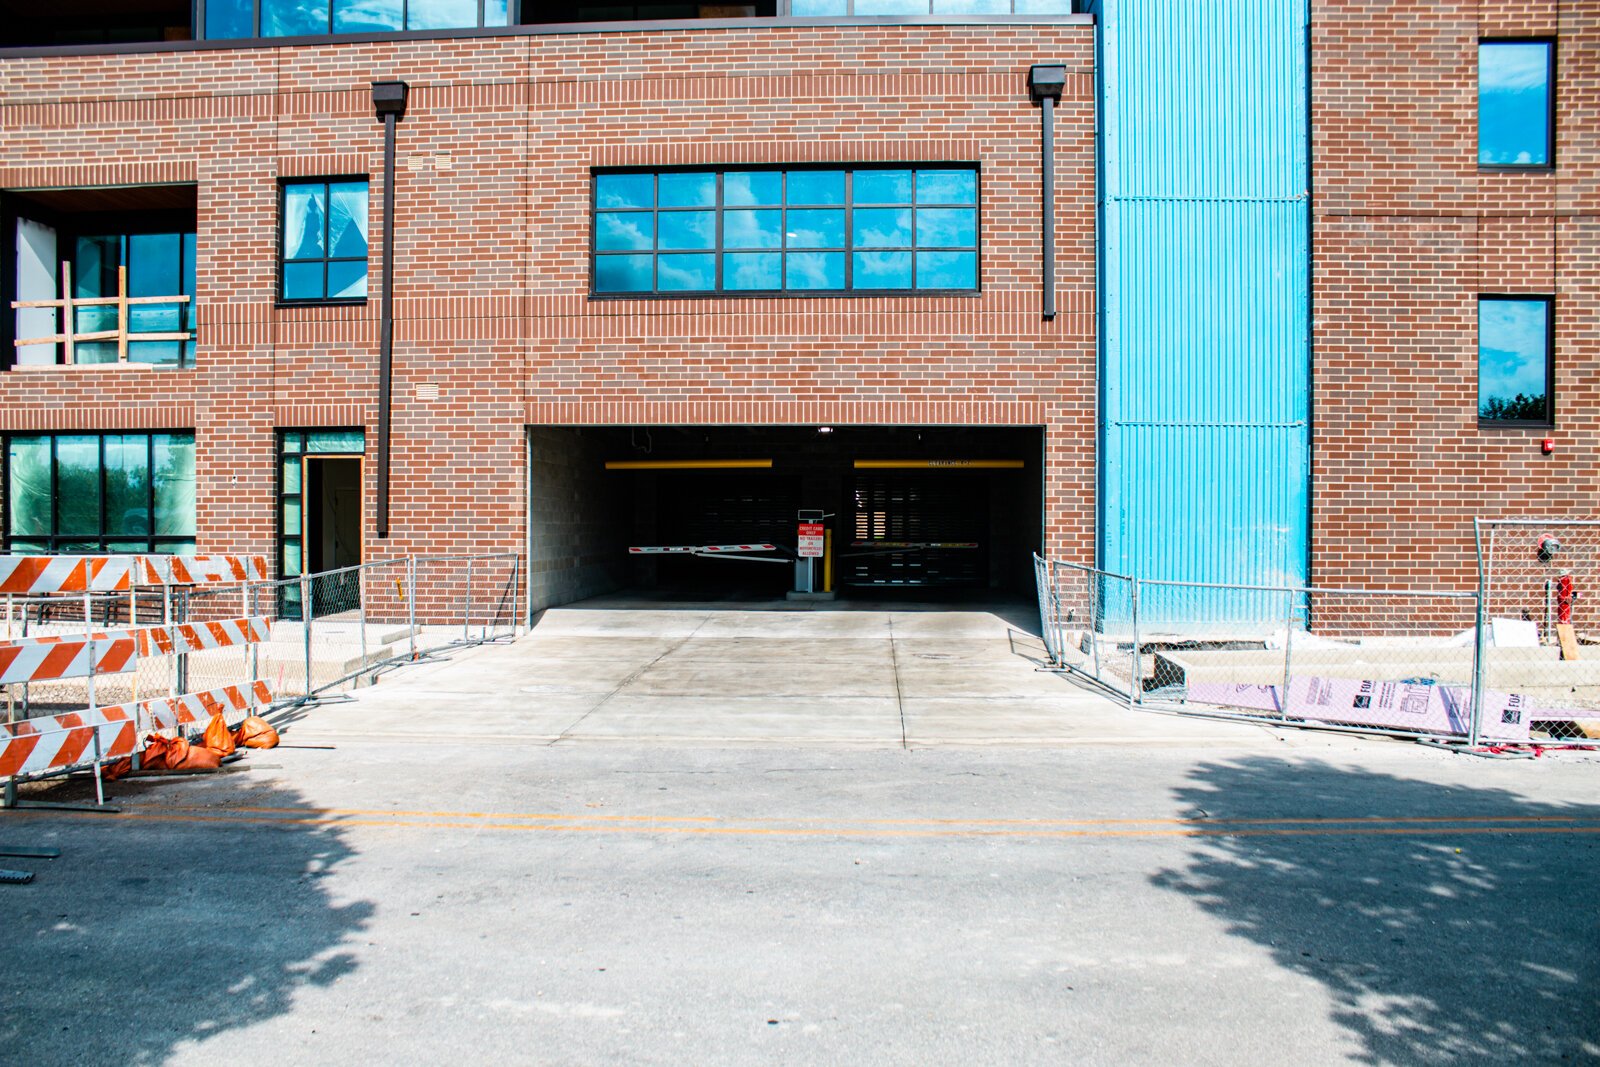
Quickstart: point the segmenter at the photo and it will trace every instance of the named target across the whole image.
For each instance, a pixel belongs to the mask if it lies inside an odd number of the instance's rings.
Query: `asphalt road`
[[[19,811],[0,816],[0,843],[60,847],[56,861],[0,860],[38,872],[32,886],[0,886],[0,1061],[17,1064],[434,1062],[739,1064],[1130,1063],[1526,1063],[1600,1060],[1600,758],[1566,755],[1499,764],[1378,741],[1339,741],[1313,749],[1143,747],[860,749],[341,743],[337,749],[288,748],[252,756],[252,769],[211,778],[118,783],[121,816]]]

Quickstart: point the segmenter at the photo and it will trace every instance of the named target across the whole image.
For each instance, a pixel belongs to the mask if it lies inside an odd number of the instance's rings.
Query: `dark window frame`
[[[1476,63],[1474,76],[1475,104],[1481,109],[1482,87],[1480,77],[1482,48],[1486,45],[1509,44],[1543,44],[1548,46],[1546,77],[1547,93],[1546,162],[1522,164],[1510,163],[1481,163],[1482,128],[1480,119],[1475,118],[1475,149],[1479,158],[1475,161],[1480,172],[1489,173],[1522,173],[1555,171],[1556,165],[1557,131],[1556,127],[1557,113],[1556,105],[1557,85],[1557,37],[1535,35],[1523,37],[1495,36],[1478,38],[1475,56]]]
[[[186,436],[198,440],[194,428],[158,428],[123,431],[87,431],[83,430],[19,431],[0,434],[0,504],[5,510],[4,524],[0,526],[0,547],[7,553],[15,552],[14,542],[49,542],[45,554],[142,554],[125,550],[112,552],[104,547],[109,543],[124,543],[143,540],[149,547],[141,552],[160,554],[171,552],[174,546],[195,546],[198,539],[198,505],[196,509],[195,532],[187,536],[155,534],[154,439],[158,436]],[[111,437],[145,437],[148,478],[146,493],[149,520],[148,531],[143,537],[133,534],[111,534],[106,531],[106,438]],[[99,530],[97,536],[67,535],[59,532],[60,504],[57,482],[57,440],[64,437],[92,437],[96,438],[99,467],[98,492]],[[43,535],[16,535],[12,533],[10,445],[15,438],[46,438],[51,441],[50,470],[51,484],[50,533]],[[98,541],[99,550],[75,548],[63,550],[59,542],[83,542]]]
[[[1556,424],[1555,336],[1556,332],[1555,297],[1549,294],[1505,293],[1478,293],[1474,305],[1477,316],[1475,331],[1477,335],[1475,383],[1475,412],[1479,429],[1553,429]],[[1483,418],[1482,413],[1482,347],[1481,322],[1482,304],[1487,301],[1502,302],[1543,302],[1546,307],[1545,354],[1546,416],[1543,420]]]
[[[931,160],[910,162],[758,164],[693,164],[654,166],[591,167],[589,177],[589,299],[593,301],[754,298],[844,298],[974,296],[982,294],[983,246],[983,176],[981,162]],[[845,197],[839,205],[794,205],[799,209],[836,209],[844,212],[844,243],[840,249],[797,249],[793,251],[839,252],[845,259],[844,289],[723,289],[724,256],[729,253],[776,252],[786,258],[790,250],[785,243],[774,249],[727,248],[723,244],[724,199],[723,178],[727,172],[769,172],[784,174],[803,171],[842,171],[845,175]],[[711,249],[668,250],[667,254],[703,252],[714,256],[715,288],[710,290],[660,290],[659,285],[659,249],[599,251],[598,246],[598,213],[597,178],[607,174],[643,174],[655,176],[676,173],[714,173],[717,199],[712,207],[660,208],[658,187],[652,208],[606,209],[618,213],[659,214],[663,211],[715,211],[717,236]],[[913,201],[902,205],[870,203],[864,207],[904,207],[912,211],[912,244],[906,248],[858,248],[852,244],[854,215],[854,175],[860,171],[955,170],[972,172],[976,180],[973,204],[938,204],[931,207],[971,208],[974,212],[974,244],[970,247],[916,246],[916,196],[913,176]],[[855,252],[909,251],[913,258],[913,284],[909,288],[871,289],[852,288]],[[970,252],[975,256],[974,287],[945,289],[915,288],[915,253],[938,251]],[[601,291],[596,288],[598,259],[608,255],[651,255],[653,289],[634,291]],[[789,211],[786,177],[782,202],[766,209]],[[659,225],[652,239],[659,243]]]
[[[289,260],[286,256],[287,193],[290,186],[323,185],[325,203],[331,204],[331,192],[327,189],[331,184],[361,182],[367,186],[368,226],[370,235],[372,179],[368,174],[324,176],[288,177],[278,179],[277,264],[274,293],[276,306],[280,308],[313,307],[359,307],[369,303],[372,268],[372,248],[369,236],[367,255],[362,257],[343,257],[325,256],[318,259]],[[324,297],[291,299],[285,297],[286,266],[291,263],[322,263],[323,289],[327,293],[328,264],[336,262],[364,262],[367,266],[369,295],[361,297]],[[331,211],[324,211],[324,251],[330,250],[327,229],[330,223]]]

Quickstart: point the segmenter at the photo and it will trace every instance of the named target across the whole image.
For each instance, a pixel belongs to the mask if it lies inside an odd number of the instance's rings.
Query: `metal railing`
[[[259,647],[259,670],[281,700],[304,701],[335,692],[344,692],[394,667],[460,648],[508,639],[517,633],[522,575],[520,554],[502,554],[396,558],[251,585],[253,613],[269,617],[271,638]]]
[[[98,678],[94,695],[100,704],[203,691],[235,683],[242,677],[266,679],[278,704],[294,704],[349,690],[399,666],[462,648],[514,637],[521,617],[522,567],[519,553],[397,558],[279,580],[42,597],[7,596],[0,604],[0,638],[76,634],[110,625],[202,622],[263,615],[269,622],[269,637],[264,643],[156,657],[139,657],[134,671]],[[0,716],[12,720],[81,709],[89,699],[88,680],[79,678],[0,687]]]
[[[1482,744],[1600,745],[1600,646],[1591,660],[1564,658],[1571,650],[1534,639],[1535,624],[1491,616],[1479,590],[1365,589],[1223,584],[1150,579],[1034,556],[1044,643],[1055,668],[1089,678],[1133,706],[1288,725]]]

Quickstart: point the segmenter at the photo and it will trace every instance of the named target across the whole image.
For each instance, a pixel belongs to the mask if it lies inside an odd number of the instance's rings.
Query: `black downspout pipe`
[[[379,372],[379,416],[377,458],[377,502],[376,533],[379,538],[387,538],[389,531],[391,454],[393,334],[393,304],[396,154],[396,126],[404,116],[408,87],[404,81],[372,82],[373,106],[385,125],[384,160],[383,231]]]
[[[1066,73],[1064,66],[1034,65],[1029,70],[1029,93],[1041,105],[1042,252],[1043,319],[1050,322],[1056,317],[1055,242],[1054,109],[1063,92]]]

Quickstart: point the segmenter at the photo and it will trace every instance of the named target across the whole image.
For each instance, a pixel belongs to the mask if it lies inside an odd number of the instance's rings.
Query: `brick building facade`
[[[1471,537],[1473,516],[1588,516],[1595,513],[1595,466],[1600,439],[1597,255],[1600,235],[1600,10],[1593,5],[1544,0],[1510,3],[1445,0],[1388,5],[1379,19],[1353,5],[1320,0],[1312,8],[1314,207],[1315,386],[1312,570],[1318,583],[1467,588],[1475,579]],[[1478,295],[1483,294],[1554,296],[1554,425],[1496,426],[1477,419]],[[1553,167],[1516,169],[1479,166],[1478,42],[1485,39],[1547,39],[1555,42]]]
[[[822,428],[963,428],[975,434],[904,456],[1019,455],[1031,470],[1005,551],[1092,560],[1109,521],[1099,503],[1102,340],[1098,335],[1097,4],[1076,15],[900,18],[763,18],[80,48],[20,47],[0,53],[0,190],[17,209],[107,211],[106,189],[186,189],[193,211],[196,337],[186,366],[19,364],[0,374],[0,434],[194,433],[193,539],[201,551],[264,552],[287,574],[309,561],[283,558],[307,499],[290,497],[284,454],[295,434],[364,431],[361,491],[363,555],[532,550],[536,608],[605,585],[573,576],[620,550],[608,515],[566,516],[603,488],[596,471],[637,428],[695,427],[708,454],[733,455],[732,431],[755,432],[766,455]],[[1462,585],[1470,574],[1471,515],[1490,513],[1587,514],[1595,445],[1596,168],[1600,11],[1560,0],[1408,0],[1382,7],[1310,2],[1311,420],[1308,573],[1318,584]],[[872,167],[971,167],[979,174],[978,279],[973,292],[636,296],[595,292],[595,175],[632,168],[673,172]],[[303,305],[282,300],[284,186],[306,178],[367,181],[368,298]],[[1475,299],[1483,293],[1553,296],[1555,427],[1479,425]],[[1476,154],[1478,41],[1498,37],[1555,39],[1553,168],[1482,168]],[[395,180],[394,369],[390,532],[375,528],[384,126],[374,117],[371,82],[408,82]],[[1055,128],[1056,317],[1041,316],[1041,112],[1027,89],[1030,65],[1066,68]],[[1033,431],[986,445],[977,430]]]

